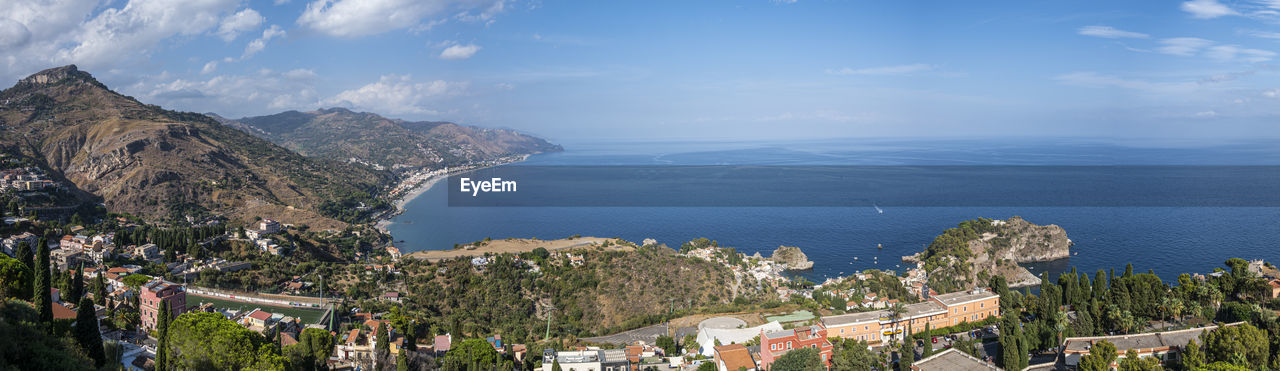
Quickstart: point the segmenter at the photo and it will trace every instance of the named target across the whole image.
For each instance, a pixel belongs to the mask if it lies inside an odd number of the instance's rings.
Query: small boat
[[[882,244],[877,244],[877,248],[880,249],[884,248],[883,247]]]

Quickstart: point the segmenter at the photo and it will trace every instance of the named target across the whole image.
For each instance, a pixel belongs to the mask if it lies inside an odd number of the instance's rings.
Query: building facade
[[[169,302],[172,319],[175,318],[186,311],[186,293],[183,287],[175,283],[158,279],[149,282],[142,287],[139,294],[140,315],[143,329],[150,330],[155,329],[159,316],[159,311],[163,302]]]
[[[903,305],[904,312],[896,316],[889,310],[882,310],[825,317],[822,321],[828,332],[834,337],[867,341],[871,344],[886,343],[894,339],[901,340],[912,334],[925,331],[926,325],[935,329],[958,325],[965,322],[978,322],[991,317],[999,316],[999,295],[984,289],[975,289],[967,291],[930,296],[925,302]]]
[[[823,363],[829,368],[831,363],[831,357],[833,353],[833,346],[827,338],[828,332],[823,325],[813,325],[812,326],[800,327],[788,330],[773,332],[762,332],[760,338],[760,353],[759,368],[763,370],[770,370],[773,362],[783,355],[795,349],[808,348],[816,348]]]

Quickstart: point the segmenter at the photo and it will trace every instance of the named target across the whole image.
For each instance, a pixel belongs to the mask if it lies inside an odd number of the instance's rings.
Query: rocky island
[[[770,259],[775,263],[782,265],[787,270],[808,270],[813,268],[814,263],[810,261],[799,247],[787,246],[780,246],[771,253]]]
[[[1056,225],[1037,225],[1015,216],[1005,220],[996,220],[980,218],[963,222],[940,235],[922,252],[902,258],[904,262],[915,263],[927,272],[929,287],[941,293],[983,286],[991,276],[998,275],[1005,277],[1010,287],[1038,285],[1041,280],[1018,263],[1049,261],[1069,257],[1071,242],[1064,229]]]

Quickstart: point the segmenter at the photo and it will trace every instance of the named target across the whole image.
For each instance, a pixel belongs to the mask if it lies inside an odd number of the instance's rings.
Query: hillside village
[[[27,220],[7,227],[2,259],[15,263],[47,254],[52,281],[38,284],[48,288],[52,324],[77,327],[82,305],[91,305],[100,338],[117,350],[111,359],[126,369],[154,370],[170,337],[157,330],[177,319],[222,320],[288,350],[325,338],[323,356],[308,358],[281,350],[288,362],[314,362],[329,369],[353,369],[412,363],[423,369],[458,367],[458,352],[493,354],[485,360],[509,369],[587,369],[782,370],[796,349],[812,349],[820,364],[833,369],[849,368],[851,351],[885,369],[908,363],[915,369],[944,369],[960,364],[978,368],[1000,368],[1013,357],[1001,351],[1001,345],[1040,335],[1003,332],[1008,321],[1022,321],[1027,331],[1037,328],[1045,292],[1056,293],[1072,329],[1082,317],[1077,294],[1100,300],[1146,276],[1125,271],[1124,276],[1094,277],[1115,286],[1103,294],[1081,292],[1074,279],[1042,282],[1040,295],[1012,291],[999,277],[984,287],[941,293],[931,289],[922,264],[901,273],[871,270],[814,284],[789,274],[787,265],[701,240],[690,241],[677,252],[649,239],[639,245],[621,240],[591,239],[567,249],[494,255],[490,253],[433,262],[401,256],[395,246],[369,246],[360,251],[361,260],[317,273],[281,277],[270,290],[253,292],[238,286],[208,287],[210,275],[260,274],[299,251],[300,229],[264,217],[248,228],[203,223],[182,229],[149,229],[124,217],[90,227]],[[425,274],[448,275],[465,266],[465,275],[513,274],[526,277],[569,277],[598,268],[609,259],[670,250],[674,258],[710,265],[727,273],[725,294],[732,298],[717,307],[701,304],[621,332],[577,339],[557,322],[567,320],[548,313],[525,319],[529,328],[556,327],[557,336],[486,330],[475,323],[460,325],[452,314],[442,321],[420,317],[421,288],[406,284]],[[1052,340],[1057,346],[1031,354],[1042,365],[1078,368],[1091,360],[1088,348],[1103,342],[1133,347],[1138,357],[1112,361],[1155,359],[1174,368],[1180,351],[1221,331],[1265,326],[1275,318],[1235,313],[1225,317],[1208,307],[1199,313],[1181,313],[1177,322],[1166,320],[1141,329],[1100,316],[1089,331]],[[1232,269],[1191,276],[1177,287],[1229,287],[1238,294],[1209,298],[1218,309],[1258,300],[1270,306],[1280,294],[1280,271],[1263,261],[1229,261]],[[229,261],[217,246],[230,246],[258,258]],[[1151,347],[1127,334],[1149,336],[1164,345]],[[1123,335],[1099,334],[1096,328],[1118,326]],[[1136,300],[1126,312],[1145,313]],[[1126,288],[1135,297],[1149,286]],[[1191,288],[1186,300],[1202,300]],[[1252,289],[1253,282],[1264,282],[1265,289]]]

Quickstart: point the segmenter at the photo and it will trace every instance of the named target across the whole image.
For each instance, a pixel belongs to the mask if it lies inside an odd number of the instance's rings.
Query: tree
[[[868,370],[874,368],[879,368],[882,359],[869,349],[869,345],[864,341],[854,341],[848,338],[842,342],[838,342],[838,346],[835,353],[832,358],[833,369],[840,370]]]
[[[80,302],[80,300],[84,294],[83,271],[84,267],[82,263],[77,271],[74,272],[71,280],[71,286],[66,299],[65,300],[72,302]]]
[[[298,343],[290,346],[283,350],[283,353],[288,354],[292,364],[299,366],[306,370],[319,370],[327,367],[326,361],[333,350],[335,343],[333,336],[325,330],[317,328],[306,328],[299,334]]]
[[[32,250],[26,241],[17,243],[15,250],[15,257],[20,263],[26,267],[29,274],[24,286],[21,291],[22,295],[20,298],[25,299],[31,299],[34,292],[33,289],[35,281],[34,276],[35,272],[34,255]]]
[[[1144,358],[1140,357],[1136,350],[1130,348],[1126,353],[1126,357],[1120,361],[1118,369],[1120,371],[1149,371],[1164,370],[1159,364],[1159,360],[1152,357],[1148,357]]]
[[[500,356],[487,341],[480,339],[468,339],[453,347],[444,357],[443,362],[453,364],[460,365],[464,368],[470,370],[487,368],[497,363]]]
[[[96,304],[102,305],[106,305],[107,289],[107,285],[105,282],[103,274],[99,274],[95,277],[94,288],[94,300]],[[131,276],[126,276],[126,280],[130,277],[136,275],[129,275]],[[136,294],[134,297],[137,298]]]
[[[658,347],[664,350],[665,354],[669,356],[673,356],[677,354],[678,350],[675,343],[674,339],[672,337],[665,335],[661,335],[656,339],[655,344]]]
[[[157,347],[155,359],[155,371],[164,371],[168,369],[169,362],[168,353],[170,348],[168,340],[171,312],[170,303],[167,301],[161,301],[157,316],[156,328],[157,332]]]
[[[926,323],[925,331],[924,344],[922,352],[921,359],[930,357],[933,353],[933,349],[930,337],[932,336],[931,329],[931,325],[928,323]]]
[[[1195,370],[1205,365],[1205,357],[1199,345],[1193,340],[1189,340],[1187,345],[1183,347],[1183,352],[1181,360],[1182,369],[1189,370]]]
[[[31,304],[20,300],[0,300],[0,332],[4,337],[6,346],[0,347],[0,369],[59,370],[84,370],[93,369],[93,363],[74,343],[63,338],[49,335],[40,323],[39,314]]]
[[[817,349],[808,347],[793,349],[775,360],[770,368],[776,370],[816,371],[820,371],[824,370],[824,366],[821,360]]]
[[[380,365],[385,365],[389,361],[390,353],[390,341],[387,329],[387,325],[385,324],[378,325],[375,333],[376,341],[374,354],[375,360],[375,364]]]
[[[227,319],[217,313],[186,313],[176,318],[169,325],[168,334],[168,345],[173,354],[169,363],[175,369],[189,370],[198,369],[229,369],[284,370],[288,360],[272,352],[270,343],[266,338]]]
[[[914,348],[914,342],[908,337],[901,345],[899,351],[899,357],[898,370],[903,371],[910,370],[911,364],[913,364],[915,359]]]
[[[1208,332],[1204,336],[1203,351],[1207,360],[1213,362],[1227,362],[1256,369],[1263,369],[1268,363],[1268,349],[1269,343],[1266,336],[1266,332],[1249,324],[1243,324],[1235,326],[1224,327]],[[1236,355],[1244,356],[1242,361]]]
[[[558,364],[558,360],[553,360],[552,364],[551,371],[563,371],[559,363]]]
[[[46,240],[40,239],[35,262],[35,282],[33,296],[33,301],[40,315],[41,322],[51,325],[53,319],[52,312],[51,289],[50,253]]]
[[[32,274],[30,268],[18,260],[11,258],[4,254],[0,254],[0,298],[29,298]]]
[[[711,361],[704,361],[695,371],[715,371],[718,369],[716,363]]]
[[[1015,370],[1020,369],[1021,347],[1020,343],[1025,342],[1021,335],[1021,330],[1020,321],[1013,312],[1005,312],[1001,319],[999,341],[1001,348],[1000,364],[1007,370]]]
[[[1116,347],[1105,339],[1094,344],[1089,353],[1081,358],[1078,369],[1082,371],[1109,371],[1111,363],[1116,359],[1117,355]]]
[[[76,341],[90,358],[97,367],[101,367],[105,364],[106,356],[103,345],[94,306],[91,300],[85,298],[80,302],[74,327],[75,337]]]

